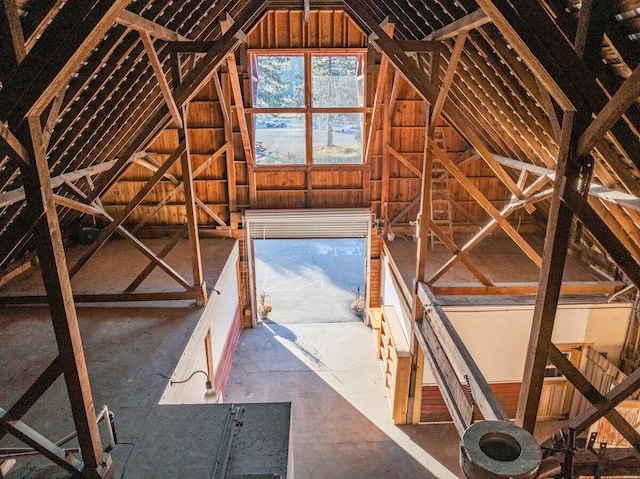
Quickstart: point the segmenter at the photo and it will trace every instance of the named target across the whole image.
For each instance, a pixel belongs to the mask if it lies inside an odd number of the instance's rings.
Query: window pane
[[[362,130],[363,114],[313,114],[313,163],[318,164],[345,163],[362,163]]]
[[[356,55],[312,55],[311,61],[312,75],[312,107],[363,107],[363,67],[364,55],[358,54]]]
[[[274,108],[289,107],[304,107],[304,65],[303,56],[251,55],[252,65],[253,101],[254,107]]]
[[[306,143],[304,119],[304,114],[284,114],[280,115],[264,114],[254,114],[255,124],[255,149],[256,165],[287,164],[305,164],[305,155]]]

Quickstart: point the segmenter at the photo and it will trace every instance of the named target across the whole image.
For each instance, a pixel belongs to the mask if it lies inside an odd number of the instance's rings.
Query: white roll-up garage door
[[[252,239],[314,238],[367,238],[371,227],[371,211],[367,208],[346,208],[344,209],[307,209],[285,210],[247,210],[244,214],[244,226],[247,236]]]

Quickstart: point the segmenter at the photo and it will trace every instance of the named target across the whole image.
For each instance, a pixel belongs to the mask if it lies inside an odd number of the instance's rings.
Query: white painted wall
[[[396,313],[397,314],[405,336],[408,341],[410,328],[410,318],[407,317],[402,307],[401,294],[396,288],[393,279],[391,269],[388,263],[388,257],[383,254],[381,281],[381,292],[382,304],[394,306]]]
[[[520,382],[522,378],[533,313],[534,305],[508,306],[454,306],[444,307],[445,311],[481,370],[488,382]],[[552,339],[553,343],[591,343],[596,350],[603,352],[608,352],[611,359],[615,361],[621,350],[624,342],[631,309],[631,303],[616,303],[614,304],[581,304],[559,305]],[[428,366],[424,369],[423,384],[434,385],[435,381]]]
[[[205,338],[209,329],[211,330],[213,370],[217,371],[224,349],[239,303],[239,298],[237,274],[237,263],[239,255],[238,241],[236,242],[214,287],[220,294],[212,292],[199,320],[172,375],[177,380],[187,379],[194,371],[200,370],[207,371],[205,344]],[[206,378],[204,374],[198,373],[190,380],[183,384],[167,385],[159,404],[198,404],[205,403]]]

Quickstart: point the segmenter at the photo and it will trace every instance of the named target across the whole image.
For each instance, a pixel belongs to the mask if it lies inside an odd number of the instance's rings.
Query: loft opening
[[[254,138],[255,166],[279,165],[363,164],[363,132],[365,113],[365,49],[347,49],[326,51],[290,50],[250,51],[252,117]]]

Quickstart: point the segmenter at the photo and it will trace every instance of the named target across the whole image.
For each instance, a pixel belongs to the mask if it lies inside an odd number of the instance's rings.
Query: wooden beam
[[[162,201],[155,206],[143,219],[139,221],[137,225],[132,230],[133,235],[143,226],[164,206],[181,191],[183,190],[184,185],[171,175],[170,181],[177,186],[170,192],[166,194]],[[204,170],[209,167],[212,162],[218,158],[228,150],[229,145],[225,144],[199,166],[193,173],[193,179],[197,178]],[[153,171],[157,171],[155,168]]]
[[[105,243],[106,241],[129,215],[140,203],[174,163],[184,153],[186,146],[184,140],[164,163],[161,168],[156,171],[143,187],[129,203],[124,209],[120,211],[113,222],[103,230],[100,236],[78,260],[69,271],[70,276],[73,277]],[[97,196],[95,188],[87,197],[89,203]]]
[[[458,34],[450,57],[442,84],[440,88],[438,96],[432,108],[431,118],[431,122],[434,127],[437,123],[452,83],[456,68],[466,41],[467,35],[467,31],[465,30]]]
[[[94,406],[71,287],[66,265],[63,242],[56,212],[49,174],[49,168],[44,146],[44,140],[39,116],[28,117],[29,126],[33,145],[33,154],[36,168],[22,168],[22,177],[27,201],[42,211],[45,221],[39,221],[36,226],[35,238],[50,312],[59,352],[62,357],[65,381],[83,460],[87,477],[103,477],[112,472],[110,457],[103,454],[100,437],[95,417]]]
[[[432,52],[437,49],[440,42],[435,41],[417,40],[398,40],[397,42],[400,47],[408,54],[415,53],[428,53]]]
[[[484,296],[488,295],[499,296],[530,296],[538,294],[539,290],[539,283],[495,283],[487,286],[471,284],[445,283],[436,284],[429,287],[436,296]],[[611,295],[624,288],[625,284],[620,281],[593,281],[589,282],[564,282],[561,287],[560,295],[584,295],[588,296],[597,295]]]
[[[541,266],[541,259],[538,254],[515,229],[477,188],[448,157],[437,145],[434,140],[429,139],[429,147],[434,153],[442,164],[461,185],[465,189],[471,194],[471,195],[512,239],[522,250],[537,266]],[[523,196],[520,193],[518,197]]]
[[[34,382],[11,407],[7,412],[7,416],[17,420],[21,419],[27,412],[48,389],[63,372],[62,356],[58,355],[40,375]],[[0,430],[0,440],[5,436],[6,431]]]
[[[187,234],[188,232],[188,225],[184,224],[174,235],[168,243],[156,255],[158,259],[164,259]],[[125,288],[124,293],[132,293],[151,273],[158,265],[153,261],[150,261],[140,274]]]
[[[416,322],[415,336],[428,362],[442,396],[456,428],[461,437],[466,429],[473,423],[474,405],[467,397],[453,366],[429,322],[425,320],[420,320]]]
[[[461,33],[477,28],[491,21],[488,15],[483,10],[479,9],[435,31],[426,37],[425,40],[430,41],[440,41],[457,36]]]
[[[365,161],[370,164],[373,151],[373,147],[375,143],[375,138],[378,127],[379,119],[382,114],[382,108],[384,94],[388,80],[388,74],[389,62],[387,57],[383,55],[380,63],[373,103],[373,107],[370,120],[369,131],[366,138],[365,157]],[[394,31],[395,23],[387,21],[385,23],[385,30],[388,35],[392,36]]]
[[[422,176],[422,172],[410,162],[404,156],[398,152],[391,146],[388,144],[384,144],[383,148],[386,150],[403,165],[419,178],[423,177]]]
[[[48,149],[50,139],[58,118],[60,112],[67,88],[67,84],[65,84],[60,90],[52,102],[43,130],[45,141],[45,147]]]
[[[83,169],[78,170],[55,177],[51,178],[51,182],[52,188],[56,188],[68,181],[74,181],[88,175],[95,175],[107,171],[115,164],[115,160],[106,162]],[[21,187],[16,189],[0,194],[0,208],[25,199],[24,187]]]
[[[458,260],[463,261],[468,266],[466,261],[470,252],[474,248],[498,226],[498,220],[492,217],[492,220],[484,226],[465,243],[462,248],[450,249],[455,255],[441,265],[438,269],[427,281],[430,287],[448,271],[449,271]],[[510,214],[518,208],[524,206],[527,201],[534,202],[537,198],[532,195],[526,200],[513,200],[504,207],[499,213],[505,219]],[[541,177],[529,186],[525,191],[528,194],[532,194],[546,182],[546,177]],[[491,284],[483,282],[483,284]]]
[[[578,156],[583,156],[588,154],[607,131],[611,129],[614,125],[630,106],[637,100],[640,95],[640,65],[638,65],[613,96],[592,122],[579,139],[577,148],[578,152]]]
[[[6,125],[0,120],[0,151],[4,150],[5,154],[11,158],[16,159],[27,165],[31,165],[32,163],[31,159],[27,150],[17,138],[12,133]]]
[[[465,252],[460,249],[445,231],[430,218],[429,219],[429,226],[438,237],[454,255],[454,258],[459,259],[467,268],[484,286],[492,286],[492,281],[478,269]],[[433,288],[433,285],[429,284],[429,288]]]
[[[425,319],[430,324],[442,345],[447,350],[447,355],[455,365],[459,373],[465,377],[469,382],[472,397],[486,420],[510,421],[507,414],[491,389],[483,375],[441,306],[438,300],[424,283],[418,283],[418,295],[426,312]]]
[[[189,39],[172,30],[165,27],[132,12],[128,10],[123,10],[116,19],[117,23],[133,30],[138,31],[141,35],[144,34],[163,40],[170,42],[189,42]]]
[[[602,220],[576,188],[566,180],[562,185],[562,200],[573,212],[594,236],[620,268],[638,288],[640,286],[640,265],[610,230],[606,223]]]
[[[536,300],[522,383],[516,416],[516,424],[533,434],[535,426],[545,371],[561,286],[573,216],[570,210],[561,201],[561,182],[556,182],[549,210],[539,285],[539,291]],[[562,138],[560,144],[557,173],[560,178],[567,176],[573,180],[577,175],[575,163],[569,161],[570,147],[572,143],[574,126],[574,112],[565,112],[563,119]]]
[[[349,13],[356,22],[360,24],[365,31],[371,31],[369,38],[370,43],[387,57],[392,64],[414,88],[419,95],[433,106],[438,96],[438,88],[426,82],[424,72],[416,67],[414,62],[404,52],[375,21],[368,8],[359,0],[352,0],[345,5]],[[496,175],[511,192],[520,198],[522,194],[513,180],[493,158],[491,153],[477,134],[473,131],[457,106],[454,102],[447,100],[442,112],[449,122],[477,151]]]
[[[545,57],[542,53],[542,49],[528,33],[528,26],[515,9],[504,8],[501,2],[493,0],[479,0],[477,3],[498,29],[509,45],[513,47],[538,80],[553,97],[564,111],[574,110],[575,106],[567,95],[565,86],[569,81],[560,86],[556,82],[558,75],[557,71],[550,71],[547,64],[539,59]]]
[[[554,344],[550,344],[549,359],[558,369],[571,383],[591,404],[596,405],[603,403],[605,401],[604,397]],[[611,409],[605,416],[608,420],[636,450],[640,452],[640,433],[633,428],[615,409]]]
[[[564,427],[574,429],[578,435],[586,430],[599,419],[611,411],[623,401],[640,388],[640,369],[637,369],[620,383],[605,394],[603,400],[598,402],[565,423]]]
[[[102,293],[74,294],[73,296],[75,303],[111,303],[134,302],[165,301],[178,301],[197,300],[200,293],[190,290],[185,291],[137,293]],[[0,296],[0,305],[4,306],[13,305],[38,305],[47,304],[47,297],[42,295],[19,295],[9,294]]]
[[[218,67],[226,58],[229,52],[234,50],[242,41],[236,37],[239,32],[265,13],[265,3],[259,0],[250,0],[243,3],[241,10],[237,12],[234,24],[197,63],[194,68],[185,75],[184,80],[177,88],[174,96],[177,106],[181,106],[195,96],[205,83],[215,74]],[[147,117],[138,129],[138,133],[132,138],[123,150],[117,163],[108,175],[102,175],[96,183],[96,189],[90,194],[90,199],[100,196],[126,168],[130,157],[154,138],[156,134],[166,126],[171,118],[167,107],[163,106]]]
[[[102,214],[99,210],[91,206],[60,195],[55,194],[53,195],[55,203],[61,206],[72,209],[76,211],[94,216]]]
[[[393,218],[390,221],[390,226],[392,226],[396,224],[399,220],[420,202],[420,195],[418,195]]]
[[[561,126],[559,121],[558,116],[554,107],[553,101],[549,93],[537,77],[536,79],[536,83],[539,91],[539,95],[542,100],[542,105],[549,119],[553,132],[555,141],[558,142],[561,136]]]
[[[174,122],[181,128],[183,127],[181,114],[177,106],[160,61],[150,36],[146,31],[141,31],[140,36],[141,40],[150,63],[152,67],[164,99]]]
[[[16,0],[3,0],[3,4],[0,7],[0,22],[6,22],[6,24],[13,48],[13,54],[14,66],[19,65],[24,59],[26,55],[26,49],[24,36],[21,23]]]

